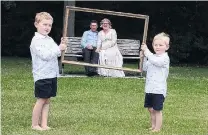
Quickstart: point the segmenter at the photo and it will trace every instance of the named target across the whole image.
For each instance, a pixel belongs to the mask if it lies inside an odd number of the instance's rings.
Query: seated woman
[[[99,52],[99,62],[97,62],[101,65],[104,65],[114,67],[122,67],[123,63],[123,57],[120,52],[117,45],[117,34],[115,30],[111,28],[111,23],[109,19],[106,18],[101,21],[101,25],[100,27],[104,30],[101,30],[98,34],[97,46],[97,50],[95,51]],[[102,76],[115,77],[123,77],[125,76],[124,72],[120,70],[108,69],[102,68],[98,68],[98,74]]]

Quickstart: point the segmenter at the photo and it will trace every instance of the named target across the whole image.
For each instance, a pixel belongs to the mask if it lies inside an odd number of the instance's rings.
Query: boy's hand
[[[141,48],[142,51],[145,51],[147,49],[147,45],[144,43],[142,43]]]
[[[69,43],[69,39],[68,39],[64,37],[61,38],[61,43],[59,44],[68,44]]]
[[[140,57],[143,58],[144,56],[144,52],[142,51],[140,51]]]
[[[67,45],[69,41],[67,38],[62,37],[61,40],[61,44],[60,42],[59,48],[62,52],[63,51],[67,49]]]
[[[67,46],[64,44],[60,44],[59,47],[60,50],[62,51],[66,50]]]

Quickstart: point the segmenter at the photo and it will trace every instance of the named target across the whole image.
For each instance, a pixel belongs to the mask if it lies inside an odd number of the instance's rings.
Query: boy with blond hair
[[[151,53],[147,47],[148,46],[144,43],[142,44],[141,49],[144,53],[140,53],[141,57],[144,57],[144,61],[143,68],[144,71],[147,71],[146,77],[145,88],[145,101],[144,106],[146,109],[147,107],[150,114],[151,122],[151,126],[150,130],[153,132],[159,132],[162,126],[162,113],[163,105],[167,92],[167,80],[169,72],[169,64],[170,62],[169,57],[166,51],[169,49],[169,44],[170,40],[169,35],[168,35],[163,32],[158,34],[154,37],[152,45],[154,50],[155,54]]]
[[[37,130],[46,130],[50,129],[50,128],[47,123],[48,123],[48,114],[49,110],[50,98],[56,96],[57,88],[57,77],[59,73],[58,66],[58,60],[57,58],[61,55],[61,51],[64,51],[66,48],[65,42],[66,41],[62,40],[60,45],[58,46],[50,36],[48,36],[51,30],[53,21],[53,18],[49,13],[45,12],[41,12],[36,14],[35,20],[34,24],[37,29],[37,31],[32,39],[30,47],[30,50],[32,58],[32,70],[34,81],[35,88],[34,93],[37,100],[33,109],[32,116],[32,129]]]

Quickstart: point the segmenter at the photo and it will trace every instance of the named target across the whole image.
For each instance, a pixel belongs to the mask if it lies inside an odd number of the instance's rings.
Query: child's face
[[[169,46],[170,45],[166,45],[164,41],[160,39],[156,39],[153,43],[153,48],[156,54],[160,54],[159,55],[164,53],[168,50]]]
[[[52,26],[52,22],[53,24],[52,20],[48,19],[44,19],[39,22],[40,23],[35,22],[35,27],[37,28],[37,32],[45,36],[49,34],[51,30]]]

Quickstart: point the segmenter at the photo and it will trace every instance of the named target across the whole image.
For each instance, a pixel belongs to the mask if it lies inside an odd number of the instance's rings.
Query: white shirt
[[[143,70],[146,71],[147,71],[145,87],[145,93],[163,94],[164,96],[165,98],[167,94],[167,80],[169,72],[169,68],[170,60],[168,54],[166,53],[159,55],[151,53],[147,48],[144,53],[145,57],[144,58]]]
[[[58,46],[51,37],[42,35],[40,33],[36,32],[35,31],[35,35],[31,41],[30,50],[32,58],[32,71],[34,79],[34,82],[41,79],[52,78],[57,77],[59,73],[58,63],[58,59],[57,57],[61,55],[61,52]]]

